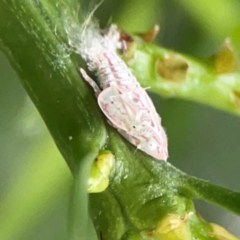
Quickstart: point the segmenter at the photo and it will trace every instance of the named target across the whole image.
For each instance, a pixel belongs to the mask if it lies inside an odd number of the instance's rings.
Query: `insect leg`
[[[85,81],[89,83],[90,85],[94,90],[96,97],[98,97],[98,96],[101,92],[101,90],[93,79],[88,76],[86,72],[83,68],[80,68],[79,70],[81,74]]]

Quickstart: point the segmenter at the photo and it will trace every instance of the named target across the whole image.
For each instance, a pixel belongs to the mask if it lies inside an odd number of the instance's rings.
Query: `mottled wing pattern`
[[[149,97],[148,96],[144,89],[128,89],[120,87],[112,86],[102,91],[98,98],[98,103],[101,109],[113,126],[130,142],[146,153],[158,159],[166,160],[168,156],[167,147],[167,138],[165,133],[161,125],[160,119],[156,112],[155,108],[149,106],[148,100],[144,99],[145,96]]]

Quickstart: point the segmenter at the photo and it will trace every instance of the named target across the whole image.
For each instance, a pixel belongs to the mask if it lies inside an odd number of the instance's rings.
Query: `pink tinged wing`
[[[122,87],[118,87],[119,91],[122,95],[123,101],[132,105],[132,109],[136,109],[137,113],[136,119],[137,117],[138,119],[140,115],[142,119],[140,120],[142,123],[147,122],[145,121],[150,122],[152,127],[157,128],[159,132],[162,128],[161,123],[161,119],[156,111],[156,110],[152,102],[152,101],[144,89],[140,88],[128,89],[126,89]],[[141,111],[145,113],[141,115]]]
[[[164,160],[166,161],[168,157],[168,146],[167,137],[163,128],[161,128],[161,131],[153,131],[152,137],[147,139],[144,143],[143,141],[142,144],[140,144],[139,148],[146,153],[159,160]]]
[[[162,160],[167,160],[168,156],[168,143],[166,134],[161,124],[161,120],[151,100],[147,94],[144,89],[136,89],[133,93],[135,97],[138,96],[139,101],[137,101],[138,105],[140,105],[141,109],[136,116],[136,121],[139,122],[138,126],[141,126],[139,130],[139,138],[144,138],[137,147],[148,154],[157,159]],[[135,101],[131,103],[136,103],[136,100]]]
[[[143,139],[143,136],[131,135],[124,131],[120,129],[118,129],[119,133],[140,150],[151,156],[156,159],[166,161],[168,157],[168,144],[166,135],[163,128],[161,132],[153,132],[152,136],[149,138]],[[162,139],[159,139],[160,134]]]
[[[166,160],[168,157],[167,142],[167,138],[165,133],[161,125],[160,119],[156,112],[154,106],[152,109],[151,105],[147,105],[145,100],[141,99],[143,96],[139,90],[135,91],[125,91],[121,87],[111,86],[100,93],[98,100],[99,105],[101,109],[106,116],[114,127],[118,129],[119,133],[139,149],[143,151],[157,159],[162,160]],[[144,90],[143,90],[146,95],[143,97],[149,97]]]
[[[124,130],[128,133],[137,134],[136,130],[141,126],[150,125],[155,126],[151,122],[151,118],[148,109],[143,109],[142,106],[135,102],[128,96],[130,92],[122,92],[119,87],[112,85],[101,92],[98,97],[98,103],[102,111],[108,119],[116,128]]]
[[[159,160],[167,160],[168,156],[168,143],[166,134],[162,126],[159,126],[159,129],[155,128],[150,125],[142,125],[138,122],[135,122],[135,125],[138,127],[128,134],[129,136],[127,139],[132,143],[139,149],[151,156]]]
[[[115,128],[124,130],[125,131],[129,131],[132,120],[131,119],[131,115],[128,115],[131,111],[125,103],[123,102],[117,87],[113,86],[110,86],[102,91],[99,95],[98,98],[98,102],[99,106],[108,119]]]

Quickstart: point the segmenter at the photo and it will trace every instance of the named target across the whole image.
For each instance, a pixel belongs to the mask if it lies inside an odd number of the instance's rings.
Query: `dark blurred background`
[[[64,161],[55,146],[41,118],[22,87],[17,76],[3,55],[1,53],[0,58],[0,215],[0,239],[7,240],[67,240],[68,201],[71,184],[71,175]],[[238,34],[237,30],[240,25],[240,0],[194,0],[106,0],[95,14],[100,20],[102,26],[112,21],[118,23],[121,28],[130,32],[144,32],[150,28],[156,23],[160,24],[161,30],[156,42],[165,47],[202,59],[209,57],[220,47],[226,37]],[[170,162],[187,173],[210,181],[217,184],[240,192],[240,118],[202,105],[178,99],[163,99],[155,95],[151,95],[162,117],[169,139]],[[240,236],[240,218],[226,211],[198,200],[195,207],[207,221],[214,222],[224,226],[233,233]],[[91,9],[97,1],[82,1],[86,9]],[[236,47],[240,49],[240,42],[235,41]]]

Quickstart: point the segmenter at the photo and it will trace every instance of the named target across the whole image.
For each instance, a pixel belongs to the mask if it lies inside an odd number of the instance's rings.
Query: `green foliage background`
[[[0,204],[0,238],[5,240],[58,240],[67,239],[67,228],[69,196],[72,180],[70,172],[55,146],[42,120],[27,96],[15,74],[3,56],[1,54],[0,65]],[[240,34],[238,30],[240,23],[240,2],[236,0],[196,0],[153,0],[149,1],[139,0],[106,0],[96,14],[103,25],[110,21],[117,22],[123,30],[137,32],[146,30],[156,23],[161,24],[161,31],[156,41],[165,47],[203,59],[214,54],[227,36],[233,36],[237,49],[240,49]],[[169,139],[170,162],[187,173],[205,179],[222,186],[235,190],[240,192],[240,178],[239,174],[240,164],[240,121],[239,117],[227,114],[202,105],[175,99],[163,99],[155,95],[151,95],[158,110],[161,114]],[[197,208],[206,220],[218,223],[237,235],[240,236],[239,228],[240,218],[216,207],[211,206],[201,202],[197,202]],[[94,4],[86,0],[82,5],[91,8]]]

